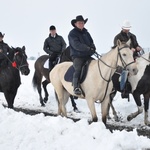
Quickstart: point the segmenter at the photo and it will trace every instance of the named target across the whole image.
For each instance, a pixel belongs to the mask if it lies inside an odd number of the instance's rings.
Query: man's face
[[[75,24],[76,27],[82,30],[83,29],[85,24],[84,21],[77,21]]]
[[[130,29],[126,30],[128,29],[121,29],[124,31],[122,32],[129,33]]]
[[[57,35],[56,34],[56,30],[50,30],[50,34],[53,36]]]

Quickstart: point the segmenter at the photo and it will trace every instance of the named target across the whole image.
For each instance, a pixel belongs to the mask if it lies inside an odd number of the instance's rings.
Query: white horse
[[[137,67],[139,71],[138,72],[135,76],[128,76],[128,81],[130,82],[132,90],[131,92],[136,103],[138,110],[135,112],[134,112],[127,116],[127,120],[130,121],[137,116],[143,112],[143,107],[141,102],[141,98],[140,95],[143,95],[144,99],[144,111],[145,109],[144,117],[144,121],[145,125],[146,125],[150,126],[150,121],[148,119],[149,100],[150,96],[150,84],[149,80],[150,74],[150,53],[147,53],[143,55],[142,56],[137,58],[136,61]],[[114,107],[111,102],[111,106],[115,119],[119,118],[118,117],[117,113]],[[114,88],[116,91],[113,92],[116,93],[117,90],[119,91],[120,89],[114,85]],[[113,97],[111,97],[112,100],[115,95],[115,94],[114,94]]]
[[[89,67],[86,78],[82,84],[81,83],[81,88],[82,88],[86,96],[82,95],[77,97],[86,99],[89,108],[92,116],[92,121],[96,122],[98,119],[96,113],[94,102],[98,100],[101,102],[102,121],[106,126],[106,120],[107,112],[109,101],[109,96],[113,86],[111,79],[112,76],[116,70],[116,68],[118,65],[128,69],[131,74],[133,75],[137,74],[138,71],[135,62],[134,64],[133,53],[129,48],[130,40],[126,43],[121,43],[118,39],[117,46],[111,50],[101,58],[98,60],[92,60],[89,66]],[[50,73],[50,78],[52,85],[53,85],[57,95],[58,101],[58,115],[61,115],[67,117],[66,108],[65,106],[68,101],[69,95],[74,95],[72,83],[64,80],[64,76],[69,67],[74,64],[71,62],[66,62],[56,65]]]

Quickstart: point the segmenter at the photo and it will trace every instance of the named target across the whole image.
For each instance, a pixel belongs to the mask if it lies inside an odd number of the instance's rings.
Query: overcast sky
[[[1,0],[0,31],[5,34],[4,41],[11,46],[17,46],[22,47],[24,44],[26,47],[28,56],[36,56],[44,54],[43,47],[44,40],[48,37],[50,25],[55,25],[57,29],[57,33],[63,36],[68,46],[68,35],[69,31],[73,28],[70,22],[78,15],[83,15],[84,18],[88,18],[88,21],[85,26],[88,30],[93,38],[98,51],[100,54],[103,53],[108,52],[113,44],[113,40],[114,36],[120,32],[123,20],[128,19],[131,23],[132,27],[131,32],[135,34],[140,45],[145,48],[150,47],[150,21],[149,17],[150,13],[150,0],[75,0],[13,0]]]

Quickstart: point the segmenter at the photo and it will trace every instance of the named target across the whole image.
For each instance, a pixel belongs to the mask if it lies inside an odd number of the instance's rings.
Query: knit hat
[[[56,30],[55,26],[53,25],[51,25],[49,29],[52,30]]]

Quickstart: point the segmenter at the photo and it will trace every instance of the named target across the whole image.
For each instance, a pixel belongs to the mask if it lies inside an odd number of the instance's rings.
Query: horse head
[[[12,46],[13,53],[14,53],[13,57],[13,61],[12,66],[18,68],[16,69],[20,70],[23,75],[28,75],[30,73],[30,69],[29,69],[27,60],[27,56],[25,52],[25,47],[24,45],[21,49],[20,47],[14,48]]]
[[[134,60],[133,56],[133,52],[130,48],[130,44],[131,42],[130,40],[125,43],[120,41],[119,39],[117,42],[117,44],[116,49],[117,47],[119,57],[118,58],[118,65],[123,67],[124,69],[128,70],[131,75],[136,75],[138,71],[137,66]]]

